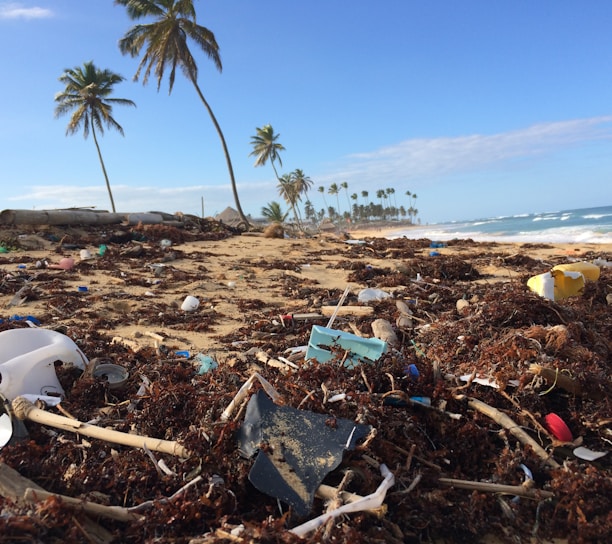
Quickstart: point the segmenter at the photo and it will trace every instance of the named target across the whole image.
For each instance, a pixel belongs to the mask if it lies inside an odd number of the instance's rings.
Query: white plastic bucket
[[[29,328],[27,329],[14,329],[0,332],[0,391],[7,399],[12,400],[21,395],[26,394],[46,396],[51,395],[63,395],[63,390],[56,375],[54,362],[59,361],[84,369],[88,362],[87,357],[70,338],[58,332],[45,329]]]

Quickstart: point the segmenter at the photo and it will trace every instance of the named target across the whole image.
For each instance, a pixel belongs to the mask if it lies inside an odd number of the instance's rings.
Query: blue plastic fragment
[[[178,351],[174,352],[177,357],[180,357],[189,358],[190,355],[189,351],[184,350],[182,351]]]
[[[414,396],[409,399],[414,403],[421,404],[427,406],[431,406],[431,397]]]
[[[418,369],[416,365],[414,364],[409,364],[405,369],[405,374],[415,380],[419,378],[420,374]]]
[[[42,323],[38,319],[30,315],[24,316],[14,315],[9,318],[9,321],[28,321],[36,325],[40,325]]]

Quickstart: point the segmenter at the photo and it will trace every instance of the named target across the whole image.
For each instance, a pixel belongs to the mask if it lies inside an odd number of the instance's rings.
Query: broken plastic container
[[[581,294],[584,288],[586,280],[596,281],[599,277],[600,273],[599,267],[591,263],[585,262],[577,262],[555,266],[548,272],[531,277],[527,282],[528,287],[533,291],[545,298],[552,300],[561,300],[573,296]]]
[[[88,362],[87,357],[70,338],[56,331],[36,328],[14,329],[0,332],[0,391],[7,399],[11,400],[23,394],[40,395],[46,396],[63,395],[64,391],[57,378],[54,362],[59,361],[84,369]]]
[[[315,359],[321,363],[329,361],[337,355],[339,350],[345,350],[349,352],[343,365],[350,368],[357,365],[362,361],[369,362],[373,362],[379,359],[386,351],[387,347],[387,343],[377,338],[364,338],[346,332],[315,325],[311,329],[311,334],[306,355],[306,359]],[[333,348],[337,348],[335,354]]]
[[[327,475],[341,464],[344,452],[355,448],[360,440],[368,435],[371,430],[370,425],[356,424],[349,419],[335,418],[334,425],[329,425],[329,416],[275,404],[261,389],[249,399],[244,420],[238,433],[239,451],[245,457],[257,456],[249,474],[249,480],[258,490],[291,505],[298,516],[307,515],[311,510],[316,490]]]
[[[582,274],[587,280],[594,281],[598,281],[600,274],[600,267],[592,263],[586,262],[576,262],[565,264],[557,265],[552,268],[553,271],[559,270],[565,272],[578,272]]]

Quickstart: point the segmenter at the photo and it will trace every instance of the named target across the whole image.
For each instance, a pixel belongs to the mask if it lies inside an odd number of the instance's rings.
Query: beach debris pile
[[[180,335],[213,331],[225,317],[206,304],[167,307],[154,296],[128,296],[116,287],[122,284],[163,289],[189,284],[207,273],[201,253],[189,271],[174,265],[188,258],[179,245],[187,240],[217,240],[237,234],[224,230],[193,230],[160,224],[105,231],[99,226],[53,235],[49,263],[65,258],[66,249],[101,248],[61,271],[29,259],[19,236],[11,237],[7,254],[0,256],[0,293],[5,301],[0,337],[12,340],[0,359],[0,533],[4,539],[56,542],[380,542],[461,541],[493,535],[500,541],[565,538],[570,542],[602,542],[610,537],[612,504],[611,313],[612,272],[606,266],[574,296],[557,300],[539,295],[527,285],[529,278],[568,262],[563,255],[542,263],[525,255],[502,255],[495,244],[458,240],[434,246],[430,240],[368,239],[358,244],[335,238],[307,257],[312,262],[334,254],[337,272],[347,275],[347,289],[329,289],[300,277],[300,262],[280,259],[248,263],[278,274],[275,303],[265,303],[253,292],[236,297],[238,286],[227,286],[242,318],[231,331],[216,338],[227,349],[193,353]],[[75,283],[86,285],[94,269],[108,276],[110,288],[95,284],[96,292],[74,290]],[[500,262],[515,274],[504,281],[490,281],[483,269]],[[112,332],[128,324],[137,327],[145,343]],[[610,261],[610,254],[580,254],[581,262]],[[42,302],[45,310],[29,316],[29,303]],[[14,360],[38,352],[26,368]]]

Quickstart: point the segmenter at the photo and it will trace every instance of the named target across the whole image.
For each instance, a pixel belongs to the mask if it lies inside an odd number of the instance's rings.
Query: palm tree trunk
[[[98,142],[93,121],[91,124],[91,129],[93,137],[97,150],[100,162],[103,172],[112,207],[112,212],[114,213],[116,212],[115,205],[110,185],[107,173]]]
[[[241,207],[238,194],[233,169],[229,153],[223,133],[211,108],[200,89],[195,78],[191,77],[191,80],[202,102],[205,106],[217,131],[219,137],[221,141],[230,177],[233,194],[236,207],[241,219],[244,223],[247,230],[251,226]]]

